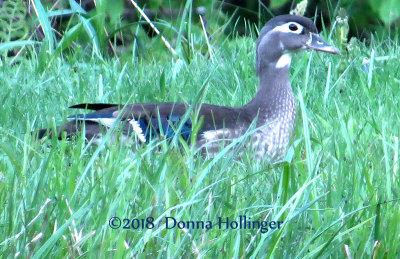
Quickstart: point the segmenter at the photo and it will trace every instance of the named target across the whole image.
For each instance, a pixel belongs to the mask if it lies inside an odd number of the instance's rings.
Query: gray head
[[[282,15],[273,18],[267,22],[261,31],[257,43],[257,53],[256,64],[257,74],[259,75],[263,69],[273,65],[276,69],[288,67],[290,64],[292,52],[304,49],[311,49],[336,54],[340,53],[338,49],[329,45],[321,39],[315,26],[311,19],[305,17],[292,15]]]

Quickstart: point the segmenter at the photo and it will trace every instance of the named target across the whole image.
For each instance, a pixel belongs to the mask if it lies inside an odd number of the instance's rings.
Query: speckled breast
[[[295,100],[292,90],[288,87],[287,91],[282,91],[271,104],[268,108],[260,109],[259,118],[257,122],[257,128],[261,129],[254,133],[253,136],[248,139],[248,147],[254,150],[258,159],[263,160],[267,159],[272,162],[280,160],[286,155],[293,132],[295,119],[295,111],[296,107]],[[232,143],[233,140],[242,136],[247,132],[249,126],[243,126],[232,129],[231,128],[206,131],[196,145],[203,147],[203,153],[211,156],[215,156],[220,151],[223,146]]]
[[[291,88],[286,91],[281,92],[281,95],[276,99],[278,103],[275,104],[273,110],[266,111],[264,119],[260,118],[262,124],[267,125],[258,132],[254,134],[254,147],[256,150],[256,154],[258,158],[263,158],[266,154],[270,159],[272,161],[276,161],[284,158],[287,152],[293,132],[294,127],[296,106],[293,92]]]

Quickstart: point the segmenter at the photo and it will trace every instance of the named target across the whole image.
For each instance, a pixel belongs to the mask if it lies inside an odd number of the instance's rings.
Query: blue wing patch
[[[147,120],[146,118],[141,118],[138,122],[143,131],[147,142],[151,138],[156,136],[160,136],[162,132],[165,138],[172,138],[176,134],[176,130],[178,129],[181,122],[181,115],[170,115],[168,116],[163,116],[159,118],[151,118],[151,120]],[[187,119],[184,123],[180,133],[183,139],[187,141],[189,140],[191,135],[192,129],[192,123],[190,119]]]
[[[167,116],[153,117],[150,120],[145,117],[137,120],[138,125],[142,130],[146,143],[152,138],[160,136],[163,132],[163,136],[168,139],[173,137],[180,125],[182,116],[178,115],[171,115]],[[99,123],[107,127],[111,127],[113,123],[117,120],[112,113],[90,113],[88,114],[80,114],[69,116],[68,120],[90,121]],[[183,139],[186,141],[190,139],[192,131],[192,123],[190,119],[187,119],[184,123],[180,133]]]

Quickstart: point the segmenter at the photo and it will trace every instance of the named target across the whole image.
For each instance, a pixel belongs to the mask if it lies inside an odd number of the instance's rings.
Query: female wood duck
[[[291,61],[291,54],[299,50],[309,49],[338,54],[338,49],[329,45],[320,38],[317,30],[312,20],[304,17],[291,15],[282,15],[269,20],[261,31],[256,45],[256,72],[260,79],[259,88],[254,98],[248,103],[240,107],[229,107],[206,104],[202,104],[199,109],[199,118],[203,116],[203,122],[200,130],[197,134],[197,145],[211,155],[216,153],[221,145],[220,140],[232,140],[244,135],[254,120],[260,129],[253,134],[253,147],[258,158],[267,158],[272,161],[277,161],[285,156],[294,126],[296,105],[289,78],[289,69]],[[192,127],[190,120],[180,123],[189,106],[182,103],[138,103],[123,106],[115,104],[80,104],[69,107],[95,110],[95,112],[87,114],[81,114],[69,117],[71,121],[56,129],[59,133],[65,130],[67,137],[77,134],[85,126],[85,135],[87,139],[99,138],[117,119],[122,122],[124,136],[144,142],[162,132],[164,136],[169,137],[174,135],[178,125],[182,124],[180,134],[186,140],[190,138]],[[47,134],[45,129],[39,131],[39,139]]]

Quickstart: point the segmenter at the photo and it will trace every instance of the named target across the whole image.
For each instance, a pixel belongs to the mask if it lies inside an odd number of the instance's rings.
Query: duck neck
[[[266,114],[265,118],[270,118],[279,113],[282,108],[286,107],[285,102],[294,102],[294,96],[290,85],[289,72],[290,60],[287,59],[285,65],[280,64],[281,59],[279,59],[275,62],[272,62],[260,68],[258,72],[260,80],[258,90],[253,100],[252,100],[244,107],[251,113],[261,113]]]

